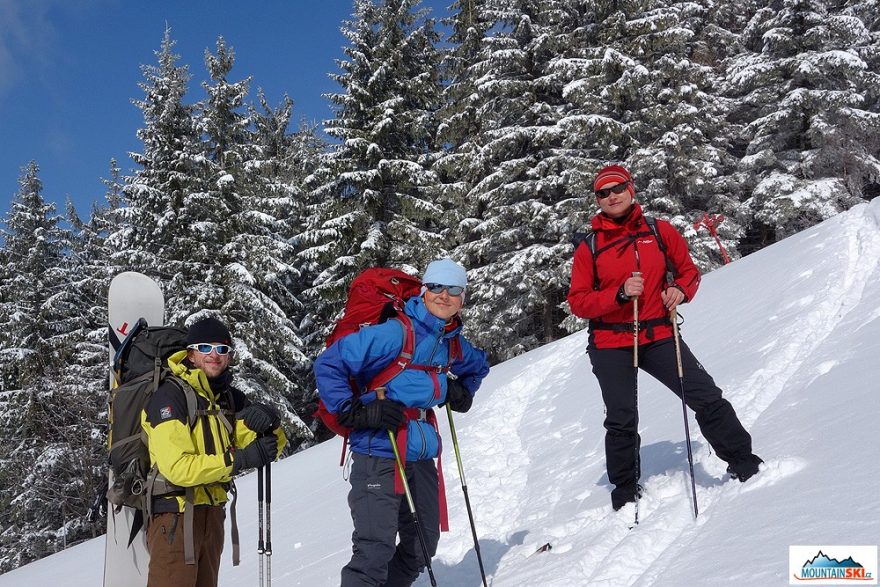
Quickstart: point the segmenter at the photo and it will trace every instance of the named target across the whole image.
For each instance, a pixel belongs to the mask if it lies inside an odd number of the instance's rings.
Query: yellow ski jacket
[[[227,490],[232,468],[232,450],[246,446],[257,437],[256,433],[246,427],[243,421],[235,420],[234,414],[251,403],[240,390],[230,386],[226,389],[214,393],[204,372],[185,363],[186,351],[181,351],[168,358],[168,366],[172,374],[189,384],[196,393],[198,415],[193,422],[189,422],[186,396],[177,383],[168,378],[161,384],[141,414],[142,426],[147,436],[151,463],[167,481],[182,488],[194,487],[194,505],[219,505],[228,501]],[[181,491],[155,501],[152,512],[184,511],[185,494]],[[288,440],[279,426],[273,431],[278,439],[278,456]]]

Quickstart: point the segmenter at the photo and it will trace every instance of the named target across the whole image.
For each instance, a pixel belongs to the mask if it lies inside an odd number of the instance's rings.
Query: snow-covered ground
[[[601,398],[585,354],[586,332],[576,334],[494,367],[469,413],[457,416],[456,425],[489,584],[497,586],[740,585],[788,585],[788,545],[876,545],[880,539],[877,459],[880,435],[876,422],[880,402],[880,198],[707,275],[695,301],[683,307],[685,340],[723,389],[754,438],[755,451],[767,461],[761,473],[744,485],[727,479],[724,464],[713,455],[690,415],[700,516],[693,521],[680,401],[644,373],[640,378],[643,485],[640,526],[628,531],[632,511],[612,512],[604,464]],[[339,570],[349,559],[351,523],[346,503],[347,483],[338,464],[341,441],[335,440],[290,457],[273,467],[272,572],[275,585],[338,586]],[[448,448],[445,464],[451,531],[443,536],[433,566],[439,586],[478,586],[481,582],[447,426],[442,423]],[[102,583],[103,538],[96,539],[1,576],[0,586],[53,585],[93,587]],[[239,524],[242,532],[243,564],[233,569],[227,544],[221,575],[221,585],[257,585],[255,475],[239,480]],[[547,542],[553,550],[535,554]],[[416,584],[429,585],[424,574]]]

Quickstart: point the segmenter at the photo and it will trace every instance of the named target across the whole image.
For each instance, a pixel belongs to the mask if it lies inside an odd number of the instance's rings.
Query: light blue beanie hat
[[[450,286],[456,286],[467,287],[467,272],[463,267],[450,258],[443,258],[431,262],[428,266],[422,278],[422,284],[433,283]]]

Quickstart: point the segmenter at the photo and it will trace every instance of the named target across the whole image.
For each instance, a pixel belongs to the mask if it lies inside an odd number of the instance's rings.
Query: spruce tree
[[[311,434],[296,412],[311,393],[307,375],[310,366],[293,320],[301,305],[292,293],[299,272],[285,260],[293,257],[284,216],[291,206],[290,194],[283,190],[274,173],[283,171],[275,156],[284,157],[286,153],[271,153],[275,146],[257,143],[266,136],[253,130],[254,120],[246,105],[250,78],[234,82],[229,79],[235,60],[234,51],[219,37],[215,53],[206,52],[205,61],[211,81],[203,83],[207,97],[198,107],[205,166],[195,189],[185,201],[178,217],[187,225],[187,256],[181,260],[182,271],[169,280],[167,291],[171,304],[169,316],[173,322],[190,324],[208,314],[217,315],[228,324],[236,340],[236,384],[253,399],[278,407],[297,441],[311,439]],[[275,117],[276,132],[286,133],[285,107]]]
[[[3,282],[0,286],[0,322],[3,326],[0,366],[2,389],[0,396],[0,433],[4,440],[0,448],[0,460],[3,464],[0,482],[0,573],[58,550],[63,542],[67,518],[75,514],[65,509],[78,495],[76,473],[66,466],[67,459],[82,446],[88,452],[92,444],[78,442],[74,445],[54,434],[54,425],[73,413],[79,399],[75,389],[65,389],[63,374],[68,363],[80,320],[75,293],[71,291],[69,259],[63,253],[72,247],[67,234],[59,228],[60,217],[56,215],[54,205],[45,201],[37,164],[33,161],[23,170],[18,192],[4,221],[2,259]]]
[[[440,102],[440,81],[435,72],[439,65],[433,21],[417,8],[418,0],[388,0],[377,3],[366,0],[356,0],[352,20],[346,22],[343,31],[350,43],[344,50],[347,59],[338,61],[343,72],[332,76],[342,87],[342,92],[328,96],[336,106],[336,117],[325,123],[327,133],[338,141],[311,180],[313,204],[309,210],[310,224],[301,237],[303,259],[320,270],[309,294],[317,300],[315,314],[324,325],[341,307],[349,284],[358,272],[367,266],[396,266],[415,273],[434,257],[445,252],[439,219],[443,210],[432,201],[428,188],[437,182],[434,175],[427,169],[435,135],[435,114]]]
[[[859,16],[838,5],[831,7],[823,0],[787,0],[761,9],[743,33],[746,52],[731,64],[728,73],[728,94],[737,100],[744,118],[749,118],[743,135],[748,146],[739,166],[750,173],[749,196],[742,208],[751,221],[747,247],[754,248],[802,230],[864,200],[865,190],[874,191],[878,176],[878,74],[866,59],[876,52],[876,40]]]
[[[473,96],[460,108],[450,104],[442,128],[449,132],[448,151],[437,160],[438,174],[448,183],[443,187],[458,199],[460,220],[453,228],[455,256],[469,268],[468,333],[495,358],[508,358],[557,337],[564,315],[560,309],[567,287],[572,235],[585,220],[583,197],[587,175],[596,166],[574,132],[564,91],[570,71],[563,71],[559,56],[567,54],[573,20],[569,5],[560,1],[527,0],[514,2],[487,1],[475,3],[476,17],[466,16],[472,5],[461,3],[461,46],[454,47],[451,74],[456,75],[448,94]],[[480,44],[472,36],[478,30],[489,31]],[[467,18],[474,24],[465,29]]]
[[[135,133],[143,144],[142,153],[131,153],[132,160],[139,166],[133,177],[128,178],[124,190],[125,202],[119,211],[120,225],[110,238],[110,244],[114,251],[113,261],[116,266],[141,272],[160,279],[169,279],[181,272],[180,261],[188,254],[186,232],[191,228],[179,217],[186,200],[194,190],[193,184],[199,176],[203,165],[198,136],[193,117],[193,106],[184,102],[190,78],[187,65],[177,65],[180,58],[175,52],[170,28],[166,28],[160,50],[156,52],[158,65],[142,65],[145,80],[139,84],[146,96],[133,102],[143,112],[144,126]]]

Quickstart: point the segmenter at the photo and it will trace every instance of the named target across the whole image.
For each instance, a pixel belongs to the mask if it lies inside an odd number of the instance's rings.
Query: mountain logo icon
[[[873,557],[868,556],[867,565],[861,563],[863,551],[859,550],[863,547],[796,547],[792,546],[790,554],[790,567],[792,571],[792,577],[791,584],[801,584],[806,581],[821,581],[825,584],[851,584],[855,582],[862,584],[877,584],[876,569],[876,546],[868,548],[873,548]],[[813,548],[805,558],[801,549],[800,558],[793,559],[795,548]],[[834,555],[825,554],[833,549]]]

